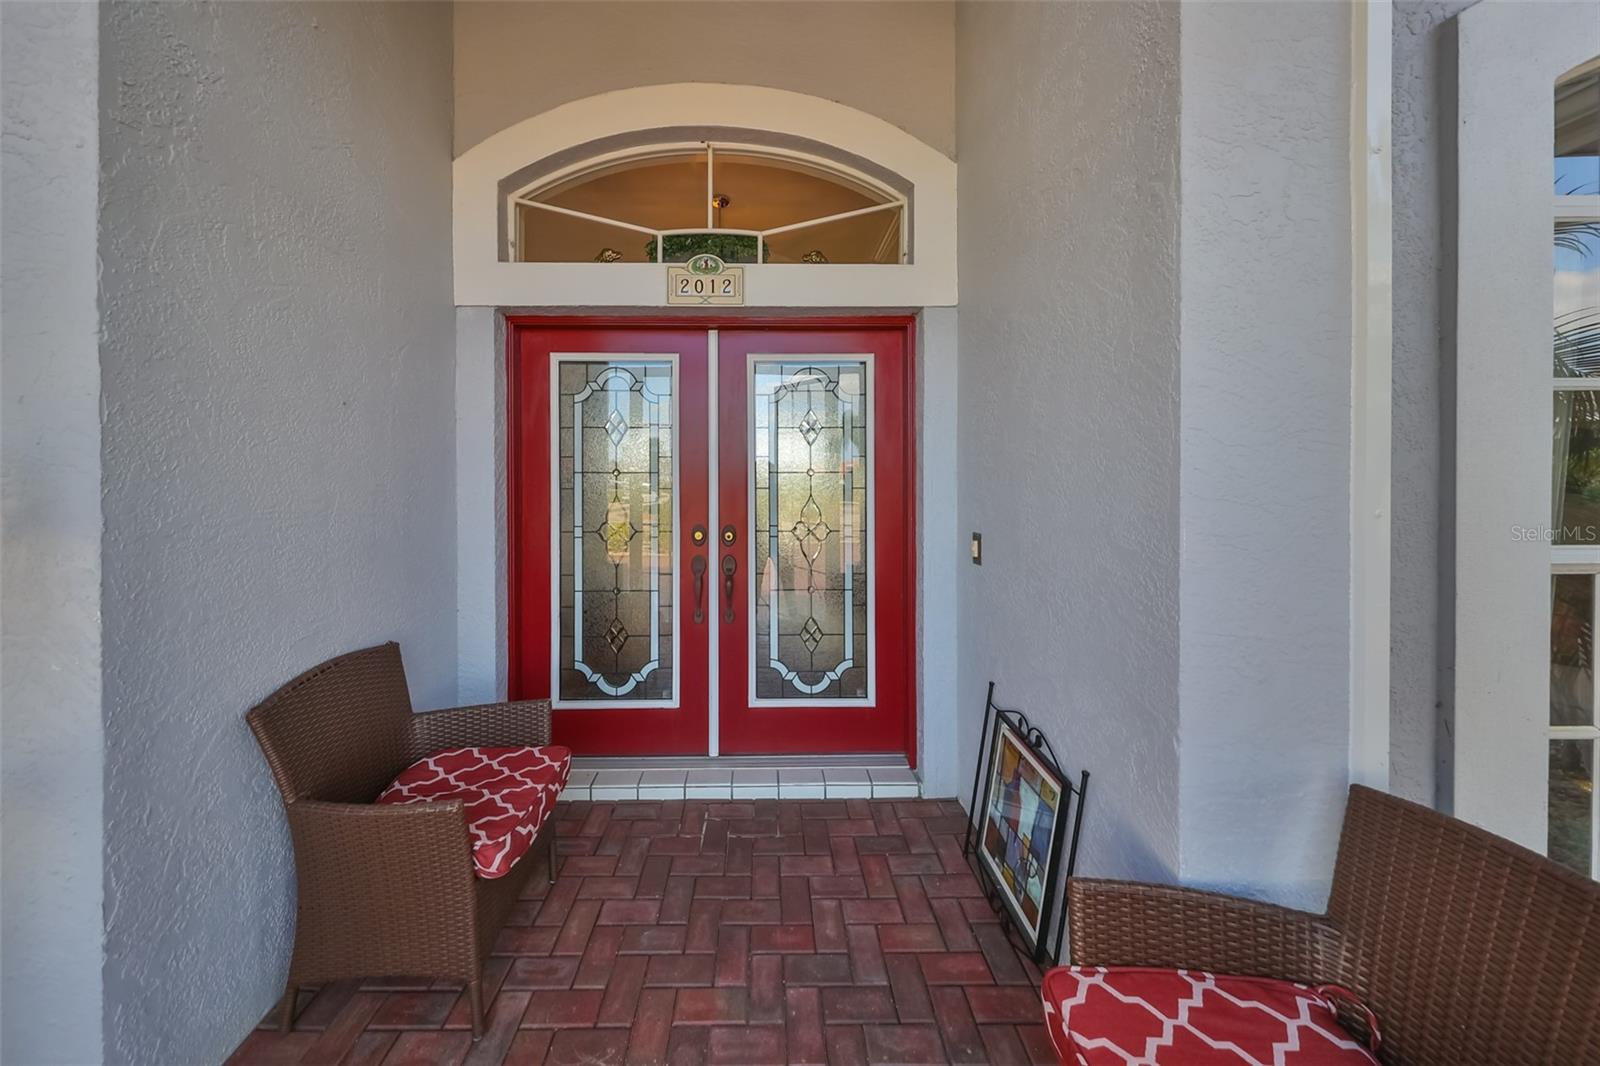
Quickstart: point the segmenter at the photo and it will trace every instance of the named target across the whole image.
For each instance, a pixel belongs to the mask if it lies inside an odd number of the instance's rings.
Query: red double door
[[[511,322],[508,357],[508,441],[510,684],[512,698],[552,698],[555,739],[583,754],[914,753],[914,467],[909,324],[901,319],[769,327],[606,324],[530,318]]]

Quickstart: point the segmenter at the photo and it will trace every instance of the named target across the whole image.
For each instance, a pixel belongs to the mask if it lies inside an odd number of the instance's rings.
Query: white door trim
[[[1392,16],[1390,0],[1371,0],[1352,7],[1353,63],[1351,122],[1352,271],[1351,584],[1349,777],[1351,781],[1387,791],[1390,771],[1391,485],[1392,355],[1392,184],[1391,176]]]

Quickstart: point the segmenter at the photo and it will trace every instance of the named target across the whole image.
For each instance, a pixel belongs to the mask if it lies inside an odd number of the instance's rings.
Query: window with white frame
[[[1554,385],[1551,661],[1549,741],[1548,854],[1561,863],[1591,876],[1600,876],[1600,799],[1594,788],[1595,757],[1600,743],[1600,721],[1596,717],[1595,680],[1596,580],[1600,573],[1600,348],[1600,62],[1598,58],[1559,80],[1555,89],[1553,236],[1554,257],[1553,362]]]
[[[506,253],[514,262],[684,262],[696,254],[712,253],[731,263],[848,264],[898,264],[908,262],[906,196],[875,179],[830,160],[764,146],[700,142],[633,149],[570,166],[509,194]]]

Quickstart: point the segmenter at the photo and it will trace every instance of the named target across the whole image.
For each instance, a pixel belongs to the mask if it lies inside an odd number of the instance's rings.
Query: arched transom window
[[[682,262],[697,254],[712,253],[729,263],[896,264],[908,262],[906,196],[881,182],[833,161],[764,146],[715,143],[653,146],[572,166],[509,194],[506,252],[515,262]]]

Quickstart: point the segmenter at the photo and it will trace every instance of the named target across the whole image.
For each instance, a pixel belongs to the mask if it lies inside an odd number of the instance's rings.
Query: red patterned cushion
[[[1059,967],[1046,973],[1041,989],[1050,1036],[1064,1066],[1376,1066],[1376,1058],[1336,1022],[1333,998],[1354,999],[1348,992],[1327,986],[1316,989],[1286,981],[1218,975],[1201,971],[1122,967]]]
[[[436,753],[407,767],[378,797],[376,803],[401,804],[460,798],[464,802],[476,873],[489,880],[505,875],[530,846],[538,830],[553,811],[556,801],[568,778],[571,750],[560,746],[508,748],[476,747],[450,749]]]

